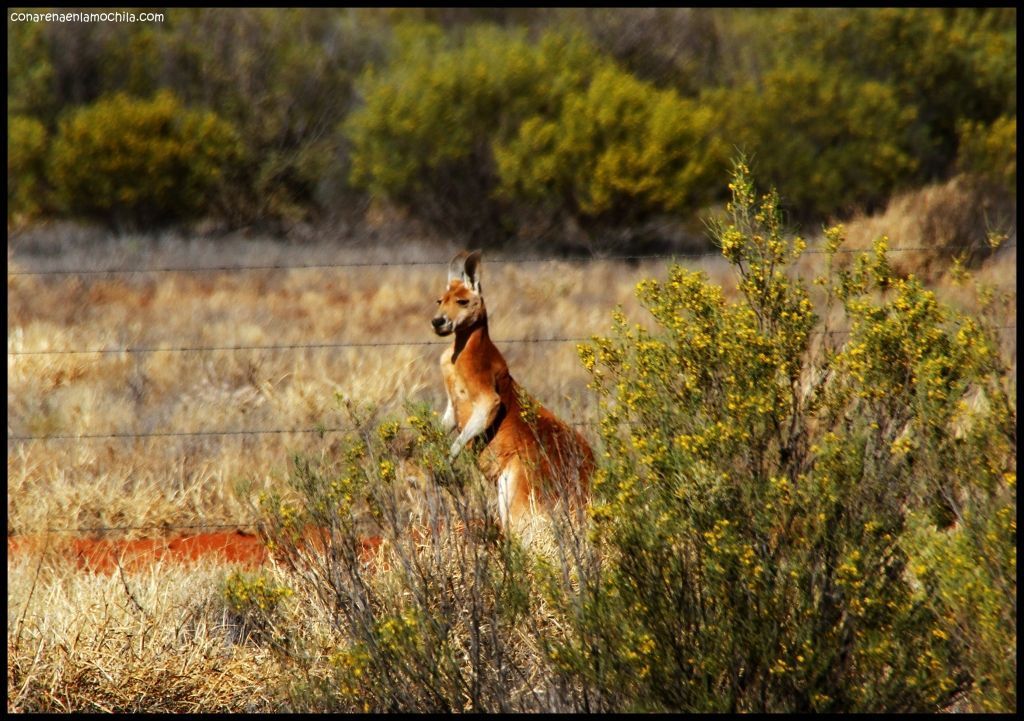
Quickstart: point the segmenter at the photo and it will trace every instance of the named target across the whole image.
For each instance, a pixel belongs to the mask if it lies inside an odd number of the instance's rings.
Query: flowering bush
[[[224,580],[222,588],[222,595],[229,613],[233,616],[238,640],[280,642],[286,636],[277,629],[281,619],[281,610],[285,600],[293,594],[290,588],[276,583],[264,574],[252,574],[239,571],[235,571]]]
[[[999,709],[1013,707],[1015,563],[1015,409],[993,328],[941,304],[916,278],[897,278],[886,263],[884,239],[849,269],[832,269],[831,260],[843,241],[840,227],[827,232],[824,311],[842,310],[850,329],[817,331],[808,289],[786,271],[804,244],[783,237],[776,196],[757,197],[741,163],[732,183],[733,200],[714,234],[739,276],[742,302],[730,303],[699,274],[674,266],[666,283],[642,282],[637,294],[653,316],[657,331],[629,327],[620,314],[613,335],[580,349],[602,403],[606,463],[595,480],[594,541],[610,561],[603,583],[589,590],[575,615],[580,669],[602,688],[622,689],[623,701],[643,707],[700,710],[919,710],[939,708],[963,687]],[[986,611],[973,617],[967,609],[979,600]]]
[[[120,93],[75,110],[62,120],[53,143],[49,177],[58,202],[73,214],[95,217],[118,224],[128,224],[187,219],[210,209],[216,190],[231,167],[241,159],[241,142],[233,127],[213,113],[186,109],[172,93],[163,91],[144,101]]]
[[[673,90],[660,90],[611,65],[598,70],[587,88],[566,95],[559,115],[535,115],[523,121],[513,139],[494,148],[503,195],[564,209],[581,218],[606,218],[620,222],[640,219],[655,212],[681,213],[693,210],[712,197],[713,179],[719,177],[725,158],[724,145],[710,136],[715,117],[711,110],[681,97]]]
[[[413,205],[426,217],[462,229],[469,225],[496,220],[486,215],[499,212],[489,199],[496,182],[491,144],[512,135],[523,119],[544,110],[556,114],[567,92],[586,83],[599,59],[594,50],[579,37],[548,32],[536,44],[528,41],[525,34],[484,26],[472,28],[461,43],[455,44],[433,26],[414,25],[398,30],[397,51],[383,70],[370,69],[361,80],[365,106],[352,114],[344,125],[352,144],[351,181],[375,195]]]

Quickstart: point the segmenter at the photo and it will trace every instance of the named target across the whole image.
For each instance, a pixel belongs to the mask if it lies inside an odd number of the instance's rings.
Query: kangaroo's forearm
[[[456,439],[451,446],[450,457],[454,459],[471,440],[485,431],[495,418],[500,402],[488,401],[475,404],[473,411]]]

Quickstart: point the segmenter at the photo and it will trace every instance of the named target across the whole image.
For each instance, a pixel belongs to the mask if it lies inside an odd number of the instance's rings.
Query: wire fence
[[[328,349],[439,346],[448,341],[386,341],[364,342],[334,341],[332,342],[255,345],[178,346],[147,346],[81,349],[7,350],[8,357],[54,355],[77,355],[98,354],[102,355],[242,351],[323,350]],[[232,271],[316,269],[382,267],[440,266],[447,265],[446,261],[408,261],[359,262],[315,264],[190,267],[158,267],[127,269],[107,269],[89,270],[73,269],[42,271],[8,271],[8,276],[26,276],[161,273],[169,272],[192,273]],[[488,263],[546,263],[555,261],[572,262],[664,260],[689,259],[722,255],[719,250],[690,253],[641,255],[621,255],[555,258],[500,258],[488,259]],[[527,339],[495,339],[504,344],[582,342],[590,340],[586,337],[555,337]],[[905,252],[930,250],[923,247],[888,248],[887,252]],[[844,253],[873,253],[870,249],[838,249]],[[802,254],[825,253],[825,249],[805,249]],[[1000,247],[1015,248],[1015,243]],[[973,246],[955,246],[964,250]]]
[[[394,341],[372,342],[340,342],[296,344],[237,346],[145,347],[40,350],[24,351],[8,351],[8,356],[91,354],[110,354],[204,352],[219,351],[264,351],[287,350],[310,350],[352,348],[375,348],[437,346],[450,345],[451,341]],[[546,338],[493,339],[495,343],[509,344],[583,342],[591,340],[587,337],[550,337]]]
[[[450,345],[451,341],[387,341],[385,342],[342,342],[299,344],[238,346],[152,347],[99,348],[93,349],[67,349],[20,351],[8,351],[8,356],[69,355],[82,354],[129,354],[201,352],[226,351],[316,350],[323,349],[442,346]],[[566,337],[493,339],[496,344],[582,343],[592,341],[592,337]],[[848,329],[822,332],[829,335],[848,333]]]
[[[354,427],[315,427],[310,428],[276,429],[242,429],[187,431],[117,432],[90,434],[16,435],[8,435],[8,442],[132,439],[139,438],[172,438],[217,436],[221,437],[255,435],[321,434],[355,431]],[[266,346],[221,346],[217,347],[165,349],[157,348],[148,349],[84,350],[9,352],[9,355],[67,354],[74,353],[118,353],[175,351],[180,352],[196,352],[216,350],[252,350],[312,348],[375,347],[446,345],[447,341],[417,342],[396,343],[354,343]],[[507,339],[495,342],[506,343],[574,343],[591,341],[591,337],[566,337],[560,338],[525,339]],[[851,329],[839,329],[813,332],[811,336],[831,336],[849,334]],[[1015,323],[992,328],[1001,331],[1017,329]],[[591,422],[582,421],[571,424],[578,426],[594,425]]]
[[[91,269],[61,269],[38,271],[8,271],[8,277],[31,276],[66,276],[125,275],[155,273],[196,273],[286,270],[319,270],[378,267],[448,266],[448,261],[416,260],[301,264],[223,265],[196,267],[163,267]],[[449,341],[409,341],[339,342],[261,345],[145,347],[8,351],[8,357],[53,355],[179,353],[195,353],[221,351],[282,351],[357,348],[421,347],[446,345]],[[120,432],[88,434],[28,435],[8,436],[8,442],[113,440],[118,439],[220,437],[268,435],[349,433],[358,430],[355,426],[321,428],[200,430],[192,431]],[[187,524],[181,525],[163,524],[46,528],[46,533],[69,534],[104,534],[118,532],[157,530],[163,532],[242,529],[256,527],[256,521],[247,520],[229,523]],[[561,262],[570,263],[612,261],[622,262],[675,261],[721,256],[720,250],[702,252],[661,254],[643,254],[541,258],[489,258],[487,263],[538,263]],[[592,337],[497,338],[496,343],[507,344],[577,343],[591,341]],[[936,251],[926,247],[901,247],[887,249],[888,253]],[[839,254],[870,254],[872,249],[838,249]],[[849,329],[819,331],[813,335],[840,335],[850,333]],[[575,421],[570,424],[579,427],[599,425],[594,421]],[[821,254],[827,251],[815,248],[804,250],[802,254]],[[976,246],[957,246],[942,250],[977,249]],[[998,326],[997,330],[1015,330],[1015,325]],[[1001,248],[1015,248],[1017,244],[1011,243]],[[17,536],[9,528],[9,539]]]
[[[193,353],[227,351],[268,351],[291,350],[356,349],[376,348],[440,346],[449,345],[450,341],[436,341],[330,342],[262,345],[214,346],[148,347],[141,346],[132,347],[80,349],[53,349],[8,351],[7,356],[12,357],[56,355],[78,355],[97,354],[106,355],[129,354],[174,353]],[[578,337],[521,338],[493,339],[495,343],[505,344],[579,343],[593,341],[593,336]],[[848,334],[850,329],[834,330],[814,332],[811,336]],[[999,326],[998,329],[1016,328],[1014,326]]]
[[[197,267],[183,266],[157,266],[138,268],[68,269],[7,271],[8,277],[31,276],[56,276],[123,275],[155,273],[196,273],[286,270],[321,270],[355,268],[386,267],[448,266],[450,260],[403,260],[399,261],[356,261],[321,263],[297,263],[241,265],[218,265]],[[668,261],[685,260],[722,256],[721,250],[716,250],[659,254],[624,254],[546,257],[487,257],[487,264],[539,264],[555,262],[572,263],[583,263],[607,261],[618,262]],[[978,245],[964,244],[939,248],[919,246],[888,248],[886,253],[951,251],[962,250],[979,250]],[[833,252],[839,254],[873,254],[874,249],[840,248]],[[824,254],[830,252],[822,248],[806,248],[800,255]],[[1016,243],[1007,243],[990,251],[1015,248]]]
[[[183,431],[133,432],[122,432],[91,434],[68,434],[17,436],[8,436],[8,441],[24,442],[33,441],[88,440],[101,440],[147,438],[222,436],[266,435],[307,434],[326,434],[352,431],[355,427],[341,427],[319,428],[315,427],[304,429],[242,429],[220,430]]]
[[[223,436],[269,435],[312,434],[323,436],[328,434],[353,432],[360,429],[356,426],[324,427],[281,429],[241,429],[219,430],[175,431],[140,432],[121,432],[90,434],[65,434],[18,436],[8,436],[8,441],[26,442],[33,441],[88,440],[102,440],[148,438]],[[597,421],[574,421],[569,424],[578,427],[597,426]]]

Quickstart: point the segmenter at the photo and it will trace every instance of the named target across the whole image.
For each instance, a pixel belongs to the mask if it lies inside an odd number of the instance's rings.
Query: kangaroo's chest
[[[462,375],[454,364],[448,364],[448,367],[444,368],[444,380],[447,392],[453,406],[457,425],[461,430],[472,414],[480,393],[474,393],[474,384]]]

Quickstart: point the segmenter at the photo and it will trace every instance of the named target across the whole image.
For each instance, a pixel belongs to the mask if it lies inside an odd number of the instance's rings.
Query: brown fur
[[[441,355],[440,364],[449,401],[445,424],[460,431],[452,447],[453,458],[469,443],[479,436],[484,441],[477,462],[486,478],[498,487],[499,514],[504,525],[517,525],[564,499],[573,508],[579,508],[589,495],[589,479],[594,466],[592,451],[584,438],[527,395],[512,377],[504,358],[489,337],[486,311],[480,286],[480,256],[478,252],[457,254],[450,267],[448,288],[438,302],[439,310],[434,320],[435,331],[440,335],[454,334],[454,344]]]

